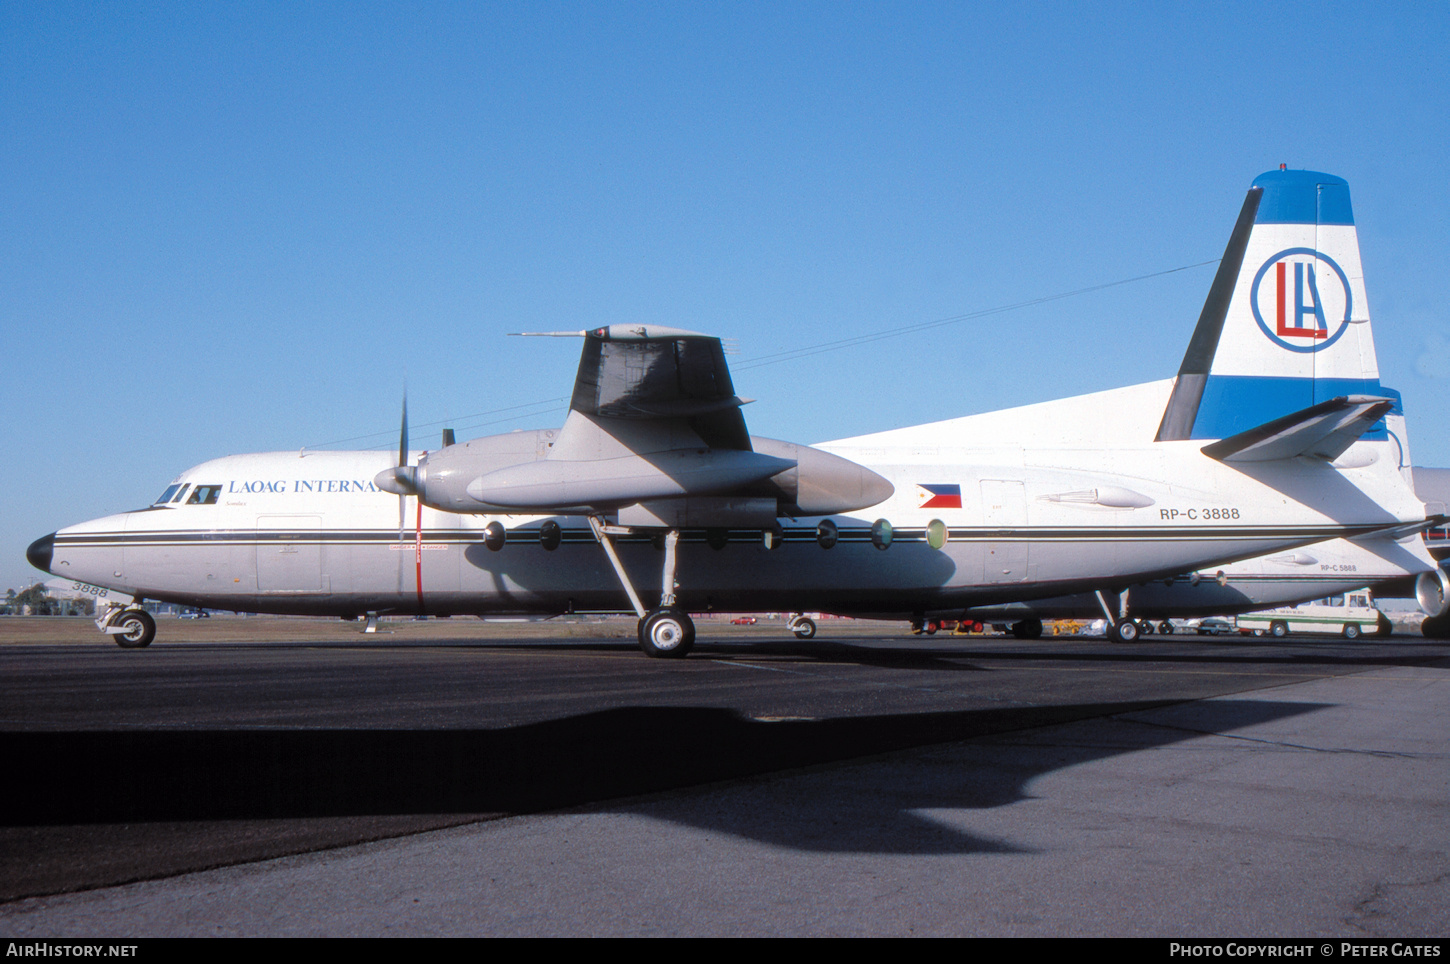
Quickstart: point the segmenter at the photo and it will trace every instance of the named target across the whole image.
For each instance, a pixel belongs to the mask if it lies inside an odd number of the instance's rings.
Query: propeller
[[[381,489],[398,495],[399,516],[398,531],[398,549],[405,545],[407,528],[406,509],[407,496],[419,496],[418,466],[409,465],[407,398],[405,389],[403,400],[398,456],[394,466],[377,474],[374,479],[375,485]],[[415,567],[417,571],[417,588],[420,614],[423,606],[421,542],[422,538],[422,501],[419,497],[417,509],[417,528],[415,534]],[[402,592],[404,564],[400,555],[398,576],[400,593]]]
[[[417,467],[408,464],[408,427],[407,400],[405,391],[402,406],[402,414],[398,457],[394,467],[385,470],[377,475],[374,480],[375,485],[379,488],[402,497],[418,494],[417,475]],[[402,504],[400,500],[400,514]]]

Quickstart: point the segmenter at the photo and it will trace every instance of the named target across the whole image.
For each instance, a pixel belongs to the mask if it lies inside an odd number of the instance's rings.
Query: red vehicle
[[[732,620],[732,625],[753,625],[757,623],[757,618],[753,616],[741,616]]]

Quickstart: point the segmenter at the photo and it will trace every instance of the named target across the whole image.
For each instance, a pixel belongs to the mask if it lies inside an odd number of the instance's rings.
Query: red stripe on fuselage
[[[420,499],[418,500],[415,545],[416,586],[419,614],[423,613],[424,599],[422,581],[422,559],[423,555],[422,544],[422,514],[423,506]]]

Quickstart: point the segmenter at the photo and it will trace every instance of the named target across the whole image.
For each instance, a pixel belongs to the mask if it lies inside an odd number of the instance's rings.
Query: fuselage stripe
[[[1365,535],[1386,527],[1374,525],[1327,526],[1145,527],[1008,528],[996,527],[957,528],[949,531],[949,542],[1167,541],[1293,539],[1327,540]],[[175,546],[195,544],[222,545],[257,545],[281,542],[296,544],[398,544],[397,530],[294,530],[260,531],[242,530],[111,532],[55,535],[55,547]],[[413,542],[417,553],[424,542],[475,545],[485,541],[482,530],[424,529],[419,522]],[[893,534],[892,543],[921,543],[927,540],[925,529],[897,529]],[[784,529],[785,543],[817,543],[816,529]],[[839,529],[838,543],[870,543],[871,529]],[[561,543],[595,545],[590,530],[563,529]],[[517,529],[509,531],[507,544],[526,545],[538,543],[537,530]],[[726,541],[734,543],[760,543],[760,534],[754,530],[731,530]],[[710,537],[706,530],[683,530],[680,541],[687,543],[706,543]],[[653,541],[651,533],[620,536],[617,542],[643,544]]]

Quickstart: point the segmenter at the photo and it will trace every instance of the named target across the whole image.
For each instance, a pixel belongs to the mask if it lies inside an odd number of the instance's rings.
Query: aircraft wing
[[[1338,457],[1391,410],[1395,403],[1390,398],[1362,395],[1350,395],[1337,397],[1204,446],[1201,451],[1213,458],[1226,462],[1258,462],[1288,459],[1300,456],[1312,456],[1331,461]]]
[[[740,494],[759,483],[796,468],[797,460],[755,452],[740,409],[748,401],[735,394],[720,338],[662,326],[615,326],[570,334],[583,336],[584,344],[566,423],[542,460],[504,467],[480,476],[468,485],[467,493],[478,502],[509,508],[588,507],[606,508],[659,499]]]
[[[571,413],[617,419],[646,420],[683,419],[709,448],[751,451],[751,445],[740,407],[750,401],[735,394],[720,338],[677,329],[654,326],[612,326],[584,332],[585,342],[570,404]]]
[[[720,338],[663,326],[613,326],[586,331],[532,333],[545,336],[582,338],[584,342],[567,417],[559,432],[497,436],[451,445],[423,457],[416,467],[399,464],[374,479],[379,488],[402,495],[417,495],[426,504],[445,511],[613,513],[627,509],[631,525],[765,528],[781,514],[844,512],[885,501],[893,491],[890,481],[851,461],[813,448],[749,436],[740,408],[749,401],[736,395]]]

